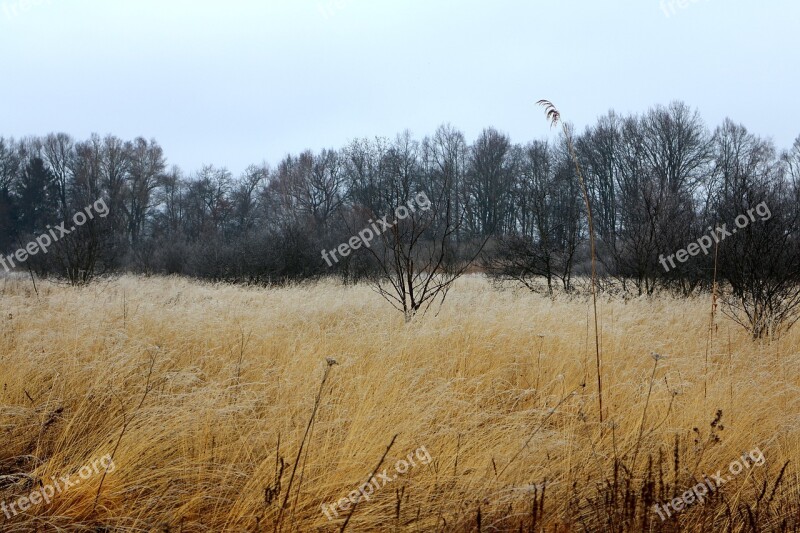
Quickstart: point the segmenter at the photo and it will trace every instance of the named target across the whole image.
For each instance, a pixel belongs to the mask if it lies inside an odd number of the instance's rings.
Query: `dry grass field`
[[[719,316],[706,368],[709,299],[600,300],[605,421],[599,424],[590,302],[584,298],[551,300],[522,291],[497,291],[477,275],[459,281],[437,317],[435,311],[409,324],[366,286],[345,287],[332,282],[276,289],[218,286],[176,278],[120,278],[77,289],[40,282],[38,298],[27,279],[0,280],[0,359],[2,366],[0,485],[2,531],[340,531],[350,511],[346,531],[791,531],[800,527],[800,487],[796,460],[800,453],[800,327],[773,343],[756,343],[727,317]],[[763,453],[764,465],[750,464],[701,502],[695,501],[662,522],[653,507],[682,494],[755,448]],[[330,508],[365,483],[378,464],[389,476],[353,509],[347,500],[334,513]],[[64,476],[78,481],[37,504],[29,495]],[[81,468],[111,454],[114,467],[82,477]],[[396,473],[396,464],[424,446],[431,461],[417,453],[406,473]]]

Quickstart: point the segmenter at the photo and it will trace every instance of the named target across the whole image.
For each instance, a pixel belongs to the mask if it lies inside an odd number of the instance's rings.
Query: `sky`
[[[698,110],[711,129],[729,117],[759,135],[772,138],[780,149],[789,148],[800,133],[800,3],[796,0],[606,0],[402,0],[0,0],[0,136],[17,137],[63,131],[83,140],[95,132],[130,139],[140,136],[159,141],[170,163],[190,173],[209,163],[239,174],[250,164],[275,164],[288,153],[342,147],[356,137],[393,136],[407,129],[420,139],[446,122],[462,130],[470,141],[489,125],[509,134],[516,143],[554,135],[535,101],[549,98],[580,131],[611,109],[624,114],[644,112],[655,105],[681,100]]]

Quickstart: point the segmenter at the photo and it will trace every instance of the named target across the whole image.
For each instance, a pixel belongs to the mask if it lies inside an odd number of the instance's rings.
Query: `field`
[[[794,531],[800,523],[797,459],[800,455],[800,327],[777,341],[757,343],[729,319],[718,315],[709,350],[709,298],[600,299],[604,422],[600,423],[590,302],[584,298],[547,298],[522,291],[497,291],[477,275],[461,280],[442,307],[408,324],[367,286],[346,287],[333,282],[269,289],[206,284],[178,278],[122,277],[78,289],[39,282],[38,296],[25,278],[0,280],[2,388],[0,477],[2,531],[339,531],[351,513],[346,531]],[[727,481],[699,500],[697,486],[720,471]],[[680,497],[677,503],[662,522],[654,506]],[[30,495],[58,483],[48,502]],[[365,493],[354,509],[347,496],[361,487]],[[104,469],[80,470],[105,456]],[[370,473],[388,471],[377,478],[365,489]],[[73,487],[57,481],[72,475]]]

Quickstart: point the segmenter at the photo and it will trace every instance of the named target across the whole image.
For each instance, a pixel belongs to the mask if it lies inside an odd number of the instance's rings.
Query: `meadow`
[[[177,278],[124,276],[77,288],[38,282],[38,295],[25,277],[0,279],[0,360],[2,364],[0,500],[21,512],[0,514],[1,531],[287,531],[419,531],[797,531],[800,523],[800,487],[796,460],[800,455],[800,327],[776,340],[756,342],[730,319],[718,314],[709,343],[709,297],[623,299],[599,295],[604,414],[600,422],[590,299],[583,297],[546,297],[519,290],[497,290],[477,274],[460,280],[443,305],[408,324],[367,286],[344,286],[333,281],[279,288],[218,285]],[[30,493],[105,456],[113,457],[114,469],[93,474],[34,506]],[[721,487],[662,520],[654,507],[679,497],[720,470],[730,479]],[[354,506],[346,498],[379,471],[390,474]],[[729,465],[754,448],[763,453],[763,465],[750,464],[729,476]],[[414,455],[415,465],[393,475],[396,465],[423,446],[431,460]],[[32,503],[20,511],[20,497]]]

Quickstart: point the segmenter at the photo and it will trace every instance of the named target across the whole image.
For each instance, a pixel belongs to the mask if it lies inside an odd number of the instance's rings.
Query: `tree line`
[[[239,176],[210,164],[190,174],[170,165],[156,140],[93,136],[81,142],[64,133],[18,139],[0,138],[0,250],[7,255],[102,197],[109,208],[108,217],[93,219],[47,253],[28,258],[23,268],[33,274],[81,283],[108,272],[180,274],[219,281],[268,284],[336,275],[348,282],[385,275],[379,249],[361,249],[329,267],[320,252],[347,242],[369,220],[389,214],[422,191],[435,201],[435,217],[407,236],[431,245],[427,255],[437,259],[424,267],[464,271],[464,262],[498,280],[512,280],[539,292],[575,291],[575,280],[588,271],[587,222],[581,190],[564,136],[520,144],[494,128],[485,129],[470,143],[459,129],[447,124],[419,140],[406,131],[393,138],[356,139],[342,148],[288,155],[275,166],[251,165]],[[757,292],[762,300],[756,307],[741,303],[742,312],[763,316],[768,301],[794,299],[800,270],[800,137],[785,151],[729,119],[712,129],[685,103],[676,102],[624,117],[611,110],[582,132],[570,132],[589,193],[597,241],[597,258],[606,289],[633,295],[649,295],[663,289],[687,294],[710,289],[715,279],[730,289],[729,295]],[[666,271],[658,259],[679,250],[765,201],[773,218],[753,223],[720,246]],[[407,248],[407,270],[418,270],[414,252]],[[402,253],[402,241],[389,248]]]

